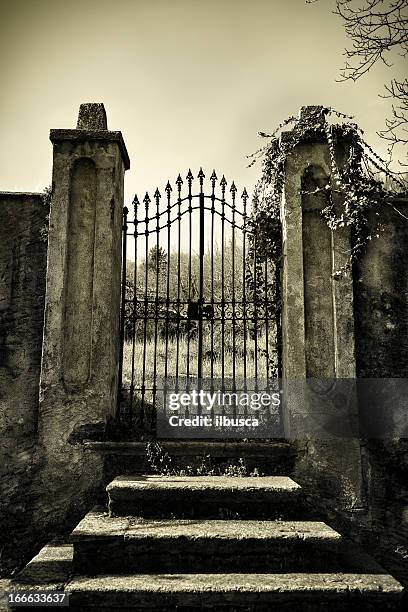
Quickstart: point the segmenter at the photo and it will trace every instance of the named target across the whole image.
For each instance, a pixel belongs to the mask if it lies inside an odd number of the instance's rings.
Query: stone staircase
[[[13,590],[64,590],[70,593],[70,610],[213,610],[334,610],[399,610],[403,589],[399,583],[362,551],[323,522],[305,520],[301,502],[302,488],[289,477],[275,476],[258,477],[125,475],[114,478],[107,488],[109,507],[92,509],[72,532],[70,542],[53,542],[41,550],[12,583]]]

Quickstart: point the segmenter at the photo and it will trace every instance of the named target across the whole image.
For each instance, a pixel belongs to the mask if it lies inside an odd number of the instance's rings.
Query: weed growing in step
[[[230,463],[221,467],[213,466],[211,462],[211,455],[207,454],[202,457],[200,465],[196,467],[189,465],[183,468],[179,468],[173,465],[172,458],[163,448],[158,442],[148,442],[146,446],[146,451],[147,461],[152,471],[157,474],[163,476],[218,476],[241,477],[258,477],[262,475],[258,468],[255,468],[250,472],[243,458],[239,458],[237,463]]]

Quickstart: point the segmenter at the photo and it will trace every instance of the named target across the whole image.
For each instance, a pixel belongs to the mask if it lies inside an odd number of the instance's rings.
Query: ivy
[[[297,117],[291,116],[278,125],[271,133],[259,132],[260,136],[267,140],[267,144],[250,156],[250,165],[261,162],[261,174],[254,191],[252,211],[248,224],[249,232],[249,246],[247,266],[247,283],[255,302],[260,288],[269,283],[267,290],[272,299],[268,309],[268,316],[274,317],[279,326],[281,311],[280,278],[279,274],[282,255],[282,237],[280,213],[281,202],[285,179],[286,160],[298,144],[310,140],[326,141],[329,149],[331,170],[328,183],[302,193],[324,193],[327,204],[320,213],[332,231],[348,226],[352,237],[349,261],[342,269],[332,272],[335,278],[347,273],[370,241],[377,237],[382,229],[381,214],[385,204],[392,204],[393,197],[407,193],[407,182],[402,173],[391,172],[388,164],[365,142],[362,131],[351,117],[332,108],[319,106],[309,107]],[[338,143],[347,143],[347,159],[340,164],[338,160]],[[269,262],[269,269],[273,269],[272,281],[266,279],[264,262]],[[342,203],[340,207],[335,205],[337,194]],[[290,127],[290,131],[283,130]]]
[[[52,185],[45,187],[41,194],[41,198],[42,204],[46,212],[44,223],[40,228],[40,238],[42,242],[48,242],[49,222],[49,218],[50,210],[52,195]]]
[[[309,108],[298,117],[292,116],[286,119],[271,133],[259,132],[260,136],[268,140],[267,144],[250,156],[250,166],[261,160],[261,176],[255,189],[251,222],[257,236],[258,257],[268,257],[277,265],[281,259],[281,247],[280,206],[285,178],[285,165],[288,157],[298,144],[317,137],[327,142],[330,156],[331,174],[329,184],[325,185],[307,193],[325,192],[328,204],[321,212],[328,226],[334,231],[342,227],[350,227],[353,236],[348,269],[361,253],[367,243],[377,236],[382,228],[380,211],[384,203],[392,203],[392,198],[396,195],[406,194],[408,185],[402,173],[392,172],[389,168],[389,164],[373,151],[363,138],[363,132],[351,117],[332,108],[319,106]],[[339,142],[348,142],[348,158],[341,166],[338,162],[337,147]],[[341,210],[336,209],[333,200],[333,194],[340,194],[343,202]],[[282,136],[283,129],[289,126],[291,129]],[[335,275],[341,274],[344,270],[334,272]],[[377,223],[371,220],[377,216]]]

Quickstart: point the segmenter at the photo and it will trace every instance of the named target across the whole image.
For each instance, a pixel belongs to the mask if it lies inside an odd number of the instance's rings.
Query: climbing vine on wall
[[[44,225],[40,229],[40,237],[43,242],[48,242],[49,220],[49,215],[51,203],[52,193],[52,187],[51,185],[44,188],[43,192],[41,193],[42,203],[46,211],[46,215]]]
[[[282,252],[282,241],[280,215],[281,198],[285,179],[285,161],[298,144],[310,140],[326,140],[329,149],[331,170],[329,181],[321,186],[314,186],[312,191],[302,191],[306,194],[324,193],[327,205],[320,211],[328,226],[334,231],[342,227],[350,227],[352,237],[349,261],[344,268],[334,271],[333,276],[338,277],[348,272],[354,262],[363,251],[365,246],[381,232],[381,208],[388,205],[393,206],[393,198],[406,194],[408,185],[402,173],[392,172],[388,164],[365,142],[362,131],[350,117],[329,107],[308,107],[299,117],[291,116],[284,121],[271,133],[260,132],[260,136],[267,140],[266,144],[250,156],[250,165],[261,162],[261,175],[254,192],[252,212],[249,222],[252,234],[248,256],[248,263],[255,260],[256,264],[247,263],[247,284],[254,294],[265,281],[265,260],[275,269],[273,287],[267,289],[273,297],[269,313],[279,324],[281,304],[279,271]],[[347,157],[339,163],[338,145],[346,143]],[[335,207],[335,194],[341,195],[342,207]],[[277,342],[281,334],[277,329]]]
[[[299,117],[292,116],[285,120],[270,135],[260,131],[260,135],[267,140],[267,144],[250,156],[252,165],[261,161],[261,175],[255,190],[253,211],[251,222],[256,229],[258,245],[263,254],[278,263],[281,255],[280,214],[280,204],[285,178],[285,163],[288,156],[299,143],[318,137],[325,139],[329,147],[331,170],[330,183],[324,186],[316,188],[312,193],[325,191],[328,204],[321,212],[331,230],[346,226],[351,228],[353,237],[350,255],[350,265],[360,254],[365,244],[376,236],[381,228],[380,205],[392,205],[392,198],[408,191],[408,184],[402,173],[392,172],[389,168],[389,164],[374,152],[364,139],[362,130],[354,123],[352,118],[329,107],[309,107],[306,112],[301,113]],[[338,142],[348,142],[348,154],[344,164],[339,165],[335,148]],[[334,193],[342,194],[343,202],[341,210],[336,212],[333,200]],[[368,214],[371,210],[378,218],[378,223],[368,223]],[[291,128],[281,139],[280,136],[284,128]]]

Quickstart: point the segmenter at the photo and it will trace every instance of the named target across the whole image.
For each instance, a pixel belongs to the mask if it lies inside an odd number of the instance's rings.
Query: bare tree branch
[[[392,65],[390,55],[391,51],[402,57],[408,57],[408,0],[335,0],[335,8],[334,13],[342,19],[346,35],[350,42],[350,47],[345,50],[345,63],[340,75],[340,81],[350,80],[356,81],[368,73],[377,62],[381,62],[391,69]],[[385,85],[385,93],[381,97],[392,100],[392,116],[386,120],[385,128],[377,133],[387,141],[389,153],[391,157],[397,145],[408,146],[408,79],[400,80],[393,78],[389,85]],[[317,0],[306,0],[307,3],[313,3]]]
[[[378,132],[381,137],[388,142],[388,150],[391,156],[396,145],[408,145],[408,78],[401,82],[394,79],[391,84],[385,86],[386,93],[381,97],[393,99],[392,108],[392,117],[386,120],[386,128]],[[401,165],[408,166],[401,162]]]

